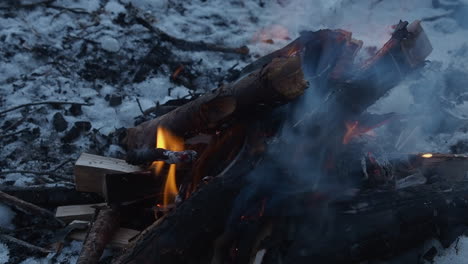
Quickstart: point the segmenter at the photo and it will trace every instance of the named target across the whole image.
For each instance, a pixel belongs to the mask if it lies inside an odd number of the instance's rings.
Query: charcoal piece
[[[69,109],[70,114],[74,116],[78,116],[82,114],[83,113],[82,110],[81,105],[77,104],[72,104],[70,108]]]
[[[122,96],[120,95],[116,95],[114,94],[109,97],[109,105],[112,106],[117,106],[121,104],[122,104]]]
[[[91,128],[91,123],[86,121],[77,121],[79,122],[75,122],[74,126],[69,130],[67,131],[65,135],[62,139],[63,142],[68,143],[69,143],[75,140],[84,132],[86,132],[90,130]]]
[[[68,125],[67,121],[66,121],[61,113],[58,112],[54,114],[52,122],[53,124],[54,129],[59,132],[61,132],[67,129]]]

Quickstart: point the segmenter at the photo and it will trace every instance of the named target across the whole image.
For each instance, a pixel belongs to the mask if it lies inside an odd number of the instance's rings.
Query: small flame
[[[159,126],[157,130],[156,141],[156,148],[163,148],[168,150],[177,151],[182,151],[184,144],[182,139],[172,134],[167,130]],[[170,164],[164,188],[163,199],[163,205],[164,207],[173,202],[178,193],[178,190],[176,182],[176,164]],[[151,167],[155,169],[157,175],[160,175],[165,163],[161,161],[153,162]]]
[[[433,156],[433,154],[431,153],[426,153],[420,156],[423,158],[432,158]]]

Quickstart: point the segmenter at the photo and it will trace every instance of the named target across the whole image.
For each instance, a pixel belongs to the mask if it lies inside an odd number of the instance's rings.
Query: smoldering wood
[[[254,167],[256,156],[252,150],[253,146],[252,142],[247,141],[241,155],[234,162],[231,169],[224,174],[215,178],[191,195],[189,199],[185,201],[172,211],[142,232],[140,236],[127,248],[126,252],[112,263],[151,263],[157,260],[163,263],[185,263],[189,261],[196,262],[204,255],[200,253],[210,251],[213,246],[212,242],[223,232],[225,222],[229,215],[235,198],[244,184],[244,176]]]
[[[178,136],[183,138],[207,131],[214,131],[222,125],[226,125],[236,117],[245,118],[250,114],[274,107],[288,102],[303,94],[307,86],[301,68],[302,62],[299,56],[275,58],[263,68],[256,70],[243,78],[230,84],[225,85],[194,100],[156,119],[145,122],[134,128],[129,128],[124,143],[128,149],[154,148],[156,144],[156,137],[151,135],[156,135],[157,127],[163,127]]]
[[[103,202],[103,198],[97,194],[91,193],[80,192],[74,189],[76,188],[62,187],[48,187],[46,186],[30,187],[6,186],[0,186],[0,190],[8,194],[33,204],[44,207],[53,207],[76,204],[87,204]]]
[[[98,263],[99,260],[104,250],[107,245],[111,240],[115,233],[118,229],[120,224],[120,213],[118,209],[107,208],[99,211],[96,218],[87,235],[78,259],[76,264],[89,264]]]
[[[360,263],[361,261],[391,257],[410,249],[430,238],[437,238],[445,242],[444,246],[448,246],[465,230],[468,223],[468,181],[461,182],[441,182],[416,186],[397,191],[370,190],[347,201],[337,201],[330,203],[327,208],[317,209],[312,206],[297,217],[291,216],[289,226],[295,226],[296,230],[291,233],[275,234],[294,241],[282,257],[284,263]],[[287,226],[279,226],[283,230],[288,230]],[[462,231],[453,234],[454,228]],[[284,208],[285,212],[292,208]],[[318,237],[320,244],[316,241]],[[461,226],[465,228],[458,229]]]
[[[131,150],[127,152],[126,161],[130,164],[134,165],[138,165],[147,164],[156,161],[162,161],[168,164],[174,164],[189,163],[195,161],[197,156],[196,152],[192,150],[176,151],[172,151],[161,148],[149,148],[143,149]]]
[[[60,220],[55,217],[53,213],[47,210],[37,206],[33,204],[22,200],[8,194],[4,192],[0,191],[0,202],[11,206],[17,210],[32,216],[33,217],[39,217],[41,222],[42,220],[45,224],[52,227],[63,227],[64,223]]]
[[[213,179],[210,183],[199,190],[166,217],[159,225],[148,230],[131,246],[127,252],[118,259],[115,263],[144,263],[157,260],[163,263],[171,263],[202,262],[203,254],[209,254],[213,242],[223,231],[237,193],[244,187],[245,179],[248,170],[241,170],[235,167],[227,171],[225,176]],[[358,115],[378,99],[414,68],[406,66],[408,64],[401,48],[401,40],[412,37],[406,30],[407,23],[403,23],[391,40],[348,81],[328,79],[329,74],[333,72],[343,54],[339,52],[333,53],[327,66],[327,62],[322,62],[322,68],[317,67],[313,75],[318,77],[316,81],[319,85],[319,89],[326,89],[331,82],[341,94],[337,96],[336,105],[343,109],[351,110],[351,114]],[[158,119],[145,123],[138,127],[130,130],[127,136],[127,145],[130,149],[143,146],[154,146],[155,138],[146,135],[155,135],[156,127],[168,124],[168,129],[177,134],[183,136],[186,132],[200,132],[199,114],[201,107],[206,101],[210,102],[211,98],[203,96],[193,102],[190,107],[184,106]],[[344,52],[353,52],[358,48],[345,48],[351,39],[341,37],[347,34],[325,30],[318,34],[309,33],[312,40],[311,47],[317,47],[316,52],[320,52],[325,42],[336,46],[336,50]],[[236,99],[234,104],[215,115],[211,122],[206,120],[202,123],[211,127],[216,127],[216,123],[226,123],[228,117],[237,110],[237,102],[243,102]],[[395,72],[402,74],[388,84],[383,82],[383,87],[373,87],[382,84],[378,74],[382,74],[380,67],[388,64],[388,59],[392,59],[392,68],[387,78],[394,78]],[[262,71],[279,59],[274,55],[265,59],[267,67],[253,65],[252,69],[254,73]],[[344,94],[351,95],[355,86],[354,93],[361,91],[371,91],[371,96],[345,98]],[[314,49],[311,49],[311,65],[319,59],[321,53],[313,55]],[[176,126],[169,120],[180,121],[188,121]],[[296,52],[289,47],[282,52],[287,54]],[[220,88],[215,94],[214,98],[219,98]],[[225,106],[229,104],[230,100],[220,103]],[[346,87],[347,90],[341,93],[342,89],[337,87]],[[401,56],[393,62],[394,56]],[[237,82],[233,82],[232,87],[236,87]],[[255,78],[251,75],[242,78]],[[339,64],[345,68],[350,65]],[[299,46],[308,44],[299,42]],[[252,94],[245,93],[246,98]],[[291,71],[292,75],[298,71]],[[255,99],[249,101],[256,103]],[[287,57],[282,60],[292,59]],[[345,40],[338,44],[341,39]],[[294,49],[298,48],[293,44]],[[196,229],[192,228],[196,224]],[[314,41],[313,36],[317,37]]]

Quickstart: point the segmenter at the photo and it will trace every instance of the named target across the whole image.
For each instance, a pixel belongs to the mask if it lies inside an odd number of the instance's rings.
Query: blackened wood
[[[62,187],[29,187],[7,186],[0,186],[0,190],[8,194],[16,197],[23,200],[34,204],[39,206],[46,207],[54,207],[66,205],[77,204],[87,204],[98,203],[103,202],[103,198],[97,194],[91,193],[78,192],[74,188]]]
[[[111,240],[114,234],[119,228],[120,220],[119,211],[116,209],[102,209],[98,214],[96,220],[93,224],[89,231],[78,259],[76,264],[93,264],[98,262],[106,246]]]
[[[186,263],[191,262],[196,263],[202,258],[204,253],[212,249],[214,240],[223,232],[226,221],[230,214],[234,199],[245,183],[244,176],[254,167],[256,156],[252,142],[247,142],[241,153],[234,163],[229,171],[215,178],[191,195],[189,199],[185,201],[159,221],[148,228],[130,245],[125,253],[113,262],[118,264],[129,263]],[[260,134],[253,138],[261,139]]]
[[[293,218],[291,225],[297,228],[295,232],[283,235],[294,241],[290,246],[288,252],[282,256],[285,263],[359,263],[365,260],[386,258],[397,255],[417,246],[431,238],[443,238],[447,232],[451,232],[451,228],[468,225],[468,181],[451,183],[437,183],[430,185],[423,185],[412,187],[397,191],[385,191],[379,190],[369,191],[347,201],[333,202],[321,211],[312,206],[302,208],[305,213]],[[282,225],[283,231],[288,229]]]
[[[110,204],[149,198],[155,199],[156,196],[161,194],[165,181],[165,177],[155,175],[150,171],[145,172],[114,174],[109,174],[105,175],[103,187],[103,192],[106,202],[110,203]]]
[[[55,227],[60,227],[65,226],[63,222],[55,217],[53,213],[47,210],[37,206],[33,204],[22,200],[8,194],[4,192],[0,191],[0,203],[3,203],[13,207],[15,209],[25,213],[31,215],[31,217],[39,217],[50,226]]]

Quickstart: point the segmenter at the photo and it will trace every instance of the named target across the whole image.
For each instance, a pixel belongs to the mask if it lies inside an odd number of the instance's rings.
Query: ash
[[[298,36],[301,30],[317,30],[321,28],[341,28],[353,32],[355,37],[363,40],[369,51],[382,45],[388,38],[374,37],[392,33],[391,25],[400,20],[424,19],[423,25],[435,49],[425,71],[403,82],[386,97],[372,107],[372,113],[395,112],[407,117],[401,139],[389,140],[402,151],[466,152],[468,148],[464,146],[468,138],[468,41],[468,2],[452,0],[439,1],[423,0],[316,0],[239,1],[207,0],[59,0],[53,1],[31,0],[9,0],[0,2],[0,185],[5,186],[73,186],[73,162],[83,152],[121,158],[125,152],[119,146],[122,129],[156,116],[162,112],[143,115],[142,111],[164,103],[174,104],[210,90],[237,77],[240,69],[256,58],[279,48]],[[74,263],[82,245],[73,241],[59,255],[42,258],[26,256],[0,243],[0,263]],[[249,46],[250,54],[244,55],[198,50],[183,50],[147,29],[139,18],[178,39],[211,43],[227,47]],[[457,245],[446,250],[439,249],[434,263],[464,263],[468,250],[468,239],[461,237]],[[0,204],[1,229],[21,228],[13,212]],[[3,113],[4,111],[20,105],[47,101],[80,103],[76,104],[49,103],[25,107]],[[380,127],[377,132],[385,135],[392,126]],[[173,72],[182,67],[176,77]],[[32,172],[49,172],[40,175]]]

